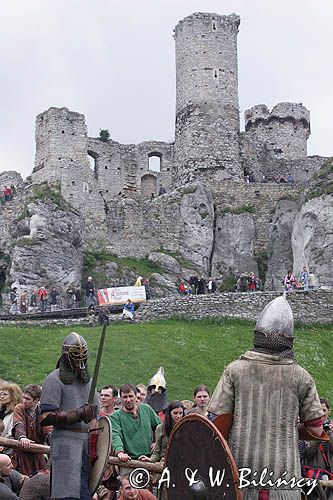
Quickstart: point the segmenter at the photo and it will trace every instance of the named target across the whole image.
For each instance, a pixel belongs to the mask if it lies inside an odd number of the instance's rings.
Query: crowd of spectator
[[[304,266],[301,272],[297,276],[289,269],[283,279],[283,284],[287,292],[299,290],[303,291],[314,290],[318,289],[318,282],[316,276]]]
[[[287,184],[291,186],[295,183],[294,179],[293,174],[289,173],[285,176],[286,175],[270,176],[265,175],[267,174],[262,174],[260,181],[262,183],[270,183],[268,182],[277,183],[283,183]],[[254,172],[249,170],[246,166],[244,169],[244,182],[247,183],[255,183],[258,181],[255,176]]]
[[[130,482],[128,464],[131,459],[163,464],[171,432],[175,424],[188,414],[198,413],[214,422],[215,415],[207,411],[211,395],[207,386],[202,384],[194,388],[192,400],[182,400],[180,394],[178,399],[168,402],[166,387],[139,383],[138,385],[124,384],[119,389],[113,385],[105,385],[99,392],[100,407],[99,416],[109,417],[112,425],[112,454],[117,457],[123,465],[119,467],[110,466],[104,475],[104,479],[94,499],[112,500],[118,498],[125,500],[136,499],[155,499],[157,478],[153,474],[147,490],[135,490]],[[50,427],[40,427],[41,415],[39,409],[41,387],[35,384],[29,384],[23,390],[16,384],[3,381],[0,385],[0,427],[1,437],[18,440],[21,446],[17,449],[9,446],[0,448],[0,499],[30,498],[31,491],[42,491],[47,496],[33,497],[49,499],[49,465],[46,461],[46,456],[41,453],[32,453],[27,450],[34,444],[49,444]],[[299,442],[300,460],[304,474],[311,468],[320,468],[327,471],[329,476],[333,470],[333,424],[329,418],[330,406],[328,400],[323,398],[321,402],[324,413],[324,428],[329,437],[329,442]],[[163,402],[162,406],[156,406],[156,401]]]
[[[89,300],[84,300],[84,294],[79,284],[72,284],[67,287],[66,292],[60,291],[55,287],[52,287],[51,290],[47,290],[45,286],[41,285],[38,289],[32,289],[29,294],[28,289],[24,289],[18,294],[18,288],[14,286],[11,290],[9,296],[11,305],[9,312],[12,314],[19,314],[52,311],[59,309],[71,309],[86,306]],[[94,303],[97,304],[97,299],[94,294]]]
[[[263,289],[262,281],[259,277],[255,276],[254,272],[243,272],[239,277],[237,280],[236,285],[236,291],[241,292],[251,292],[262,291]]]
[[[209,277],[207,281],[203,276],[199,277],[193,274],[188,280],[184,279],[179,280],[178,285],[178,293],[181,295],[187,295],[191,294],[198,295],[209,293],[215,293],[217,288],[215,278]]]

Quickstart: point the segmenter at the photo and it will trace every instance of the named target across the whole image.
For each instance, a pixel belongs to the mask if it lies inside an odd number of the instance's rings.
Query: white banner
[[[97,293],[99,305],[122,305],[126,303],[129,298],[133,303],[137,303],[146,301],[146,295],[144,286],[130,286],[128,287],[119,287],[111,288],[99,289]]]

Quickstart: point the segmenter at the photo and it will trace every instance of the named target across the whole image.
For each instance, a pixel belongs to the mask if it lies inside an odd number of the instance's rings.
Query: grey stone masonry
[[[176,111],[175,150],[178,184],[182,183],[184,172],[201,166],[206,169],[217,166],[226,171],[229,178],[240,175],[239,140],[239,112],[238,89],[237,36],[240,19],[236,14],[225,16],[207,13],[195,13],[179,22],[174,31],[176,54]]]
[[[310,112],[300,103],[280,102],[270,112],[265,104],[255,106],[245,112],[245,128],[247,135],[251,140],[256,150],[266,149],[273,157],[278,158],[295,159],[307,157],[307,140],[310,134]]]
[[[141,304],[136,314],[137,320],[148,320],[167,319],[175,317],[197,320],[204,319],[236,318],[256,321],[266,304],[281,294],[274,292],[260,292],[248,293],[218,293],[207,295],[182,296],[177,298],[173,297],[149,301]],[[307,324],[321,323],[326,324],[333,322],[333,293],[326,291],[313,291],[309,292],[296,292],[288,294],[287,298],[291,306],[295,321]]]
[[[157,141],[146,141],[139,144],[121,144],[110,139],[106,142],[102,142],[99,138],[88,138],[88,154],[93,160],[95,178],[98,186],[98,190],[106,201],[127,197],[141,199],[148,199],[157,196],[162,186],[168,192],[172,187],[172,178],[174,155],[174,144]],[[158,158],[157,165],[149,165],[152,157]]]

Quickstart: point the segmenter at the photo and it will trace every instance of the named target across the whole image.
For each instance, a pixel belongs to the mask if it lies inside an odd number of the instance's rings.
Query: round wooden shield
[[[96,430],[98,438],[97,440],[96,451],[97,457],[93,464],[91,468],[89,480],[89,490],[92,496],[93,496],[102,480],[104,473],[108,463],[109,456],[111,452],[111,443],[112,435],[110,418],[103,416],[97,421]]]
[[[211,421],[199,414],[192,414],[183,418],[174,428],[171,434],[166,456],[165,466],[168,471],[170,479],[168,494],[168,500],[192,500],[196,499],[205,500],[241,500],[241,494],[238,488],[239,483],[238,470],[226,441]]]

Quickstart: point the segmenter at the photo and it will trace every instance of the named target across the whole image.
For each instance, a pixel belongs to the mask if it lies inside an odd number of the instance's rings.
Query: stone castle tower
[[[270,112],[265,104],[256,105],[245,112],[245,131],[240,133],[238,87],[237,38],[240,19],[237,14],[223,15],[207,13],[195,13],[178,22],[174,30],[176,65],[176,97],[175,142],[145,141],[139,144],[121,144],[111,139],[103,142],[98,138],[88,137],[84,115],[70,111],[66,108],[51,108],[38,116],[36,120],[36,156],[32,179],[34,183],[60,180],[62,195],[75,206],[87,213],[92,209],[107,211],[107,203],[126,198],[141,200],[152,199],[162,192],[170,192],[175,188],[196,180],[211,184],[214,189],[228,180],[242,182],[245,167],[254,173],[258,181],[265,175],[267,179],[274,178],[277,171],[281,176],[291,172],[297,182],[304,182],[312,167],[305,165],[303,159],[307,157],[307,142],[310,132],[310,113],[301,103],[278,103]],[[159,159],[159,168],[153,169],[149,163],[152,156]]]
[[[237,62],[237,36],[240,17],[234,14],[227,16],[205,13],[195,13],[179,22],[174,31],[176,55],[176,119],[175,142],[175,162],[178,172],[178,179],[181,183],[185,171],[203,167],[207,169],[214,167],[225,170],[225,178],[234,178],[240,176],[239,133],[238,67]]]
[[[302,104],[294,103],[278,103],[270,113],[266,105],[257,105],[245,112],[245,128],[249,140],[261,147],[265,145],[272,157],[292,160],[307,157],[307,140],[310,134],[310,113]]]

